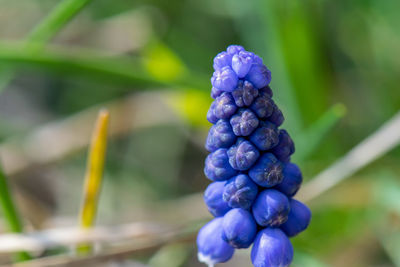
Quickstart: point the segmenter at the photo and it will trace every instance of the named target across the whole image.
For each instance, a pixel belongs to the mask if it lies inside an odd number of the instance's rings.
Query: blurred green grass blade
[[[203,89],[209,87],[208,80],[197,74],[187,73],[173,80],[165,80],[153,76],[146,70],[141,61],[127,58],[112,58],[96,55],[87,51],[79,51],[77,48],[72,51],[58,48],[56,49],[49,49],[40,53],[33,53],[16,42],[8,42],[6,43],[0,43],[0,61],[20,67],[27,67],[65,74],[70,74],[89,77],[98,80],[110,80],[114,82],[145,85]]]
[[[26,39],[26,47],[30,49],[32,52],[36,51],[40,51],[47,42],[59,32],[62,28],[92,0],[64,0],[52,10],[52,12],[38,24],[28,36]],[[0,68],[0,93],[8,84],[14,77],[14,70],[3,64]]]
[[[32,42],[35,48],[40,48],[60,31],[69,21],[83,9],[86,5],[93,0],[64,0],[54,8],[48,16],[39,23],[27,37],[27,43]]]
[[[2,168],[0,163],[0,202],[5,220],[8,225],[9,230],[14,233],[23,233],[23,227],[22,222],[19,216],[14,202],[12,198],[8,183],[7,178]],[[32,257],[26,252],[20,251],[15,256],[15,261],[21,261],[30,260]]]
[[[326,112],[311,126],[301,134],[295,138],[296,144],[296,152],[293,156],[293,161],[303,161],[315,151],[320,143],[323,139],[329,132],[339,121],[346,113],[346,109],[344,105],[339,103],[332,107]]]

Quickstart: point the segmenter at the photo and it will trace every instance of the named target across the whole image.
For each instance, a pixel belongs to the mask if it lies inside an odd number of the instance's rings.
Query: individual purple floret
[[[222,226],[223,218],[216,218],[211,221],[200,229],[197,237],[198,257],[199,261],[204,263],[210,266],[214,266],[215,264],[225,262],[232,258],[235,249],[222,239]]]
[[[238,170],[244,171],[249,169],[257,160],[260,154],[257,148],[250,142],[244,139],[240,138],[241,139],[238,139],[237,143],[229,148],[227,153],[229,158],[229,162],[233,169]]]
[[[277,158],[281,161],[284,162],[288,162],[290,161],[290,157],[295,151],[294,143],[289,135],[286,130],[282,129],[279,132],[279,141],[278,145],[273,148],[272,151]]]
[[[225,185],[223,193],[223,199],[230,207],[235,208],[249,209],[257,196],[258,191],[258,187],[247,175],[243,174],[239,174],[229,180]]]
[[[211,92],[211,96],[214,100],[215,99],[223,93],[224,91],[221,90],[217,88],[213,87],[212,86]]]
[[[228,120],[219,120],[216,124],[212,126],[208,134],[208,135],[205,146],[208,151],[212,152],[220,148],[228,148],[233,144],[235,143],[236,139],[236,137]]]
[[[232,177],[236,174],[236,171],[231,167],[229,163],[229,159],[227,153],[227,149],[219,149],[208,155],[205,161],[205,165],[204,172],[207,178],[208,177],[210,180],[215,181],[222,181],[227,180]]]
[[[253,204],[252,209],[253,215],[256,221],[259,225],[267,227],[274,227],[278,226],[282,224],[287,220],[290,209],[289,201],[287,197],[282,193],[276,190],[272,189],[266,189],[260,193]]]
[[[267,95],[272,98],[273,96],[273,92],[271,88],[269,88],[271,87],[267,85],[267,86],[260,89],[259,88],[260,93],[263,93]]]
[[[293,247],[290,241],[286,236],[280,229],[274,228],[267,228],[262,230],[257,234],[251,253],[251,259],[254,267],[288,267],[291,263],[293,259]]]
[[[231,55],[233,55],[239,53],[241,51],[245,51],[245,50],[242,46],[238,45],[231,45],[227,47],[227,53]]]
[[[205,191],[203,198],[206,204],[209,211],[214,217],[218,217],[223,216],[231,209],[226,201],[223,200],[223,193],[225,189],[225,182],[214,182],[209,185]]]
[[[227,66],[231,66],[232,59],[232,55],[231,55],[224,51],[224,52],[219,53],[213,60],[214,64],[213,63],[214,70],[217,70]]]
[[[293,197],[296,194],[300,187],[302,182],[302,174],[299,168],[296,164],[292,163],[286,163],[283,169],[283,178],[282,182],[275,187],[278,190],[285,194],[289,197]]]
[[[273,114],[274,108],[274,103],[272,99],[271,99],[269,95],[263,92],[259,92],[259,95],[254,101],[250,107],[252,111],[254,111],[260,119],[265,119],[269,117]]]
[[[210,123],[214,124],[215,123],[219,120],[215,115],[214,111],[215,109],[215,100],[211,105],[207,113],[207,119]]]
[[[246,76],[251,68],[254,61],[254,54],[250,52],[244,51],[240,51],[240,52],[232,56],[232,68],[236,73],[239,78],[242,78]]]
[[[249,211],[243,209],[237,208],[231,210],[223,216],[223,220],[222,227],[223,228],[222,235],[222,239],[230,244],[233,248],[248,248],[253,242],[255,238],[257,231],[257,226],[255,221],[252,215]]]
[[[273,113],[269,116],[268,120],[273,123],[278,127],[282,125],[284,121],[284,117],[281,110],[278,107],[274,102]]]
[[[216,98],[215,103],[214,113],[217,118],[224,119],[228,119],[236,112],[237,108],[234,99],[230,93],[225,92]]]
[[[244,82],[240,80],[237,88],[231,93],[235,101],[235,104],[239,107],[246,107],[251,105],[256,97],[258,96],[259,92],[259,90],[255,88],[254,87],[250,82],[246,81],[244,81]]]
[[[283,224],[280,227],[286,234],[288,237],[292,237],[296,235],[305,230],[308,226],[310,222],[311,218],[311,212],[309,208],[301,202],[294,199],[291,199],[290,203],[291,209],[288,216],[288,220]]]
[[[237,86],[238,78],[235,72],[228,66],[222,68],[215,71],[211,80],[212,85],[216,88],[223,91],[229,92],[233,91],[236,87]]]
[[[261,122],[259,126],[250,136],[250,141],[259,149],[263,151],[269,150],[277,145],[279,141],[279,135],[277,127],[272,123],[268,122]]]
[[[259,121],[257,117],[251,110],[247,109],[240,109],[236,114],[231,117],[230,122],[233,129],[233,132],[238,136],[247,136],[251,134],[258,126],[259,125]]]
[[[275,156],[271,153],[266,153],[261,156],[253,167],[249,171],[249,175],[252,180],[257,184],[264,187],[272,187],[278,184],[282,181],[283,177],[283,173],[282,172],[283,168],[282,163],[277,160]]]
[[[270,83],[271,79],[271,73],[268,68],[264,65],[260,64],[253,64],[245,78],[250,82],[256,87],[258,88],[262,88],[266,86]]]

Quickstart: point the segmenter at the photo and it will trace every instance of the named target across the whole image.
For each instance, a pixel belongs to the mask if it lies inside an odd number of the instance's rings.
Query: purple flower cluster
[[[199,260],[211,266],[215,264],[228,261],[234,255],[234,249],[247,248],[253,244],[251,255],[252,264],[256,267],[289,266],[293,257],[293,248],[289,239],[307,228],[311,218],[311,211],[302,203],[293,198],[302,183],[302,175],[300,169],[290,159],[295,150],[293,141],[285,130],[279,128],[284,120],[283,114],[272,99],[273,94],[269,85],[272,75],[259,56],[244,50],[242,46],[232,45],[225,51],[218,54],[214,59],[214,73],[211,79],[212,87],[211,95],[214,100],[207,115],[207,120],[213,124],[209,132],[205,146],[210,153],[206,158],[204,172],[207,178],[213,181],[205,191],[204,200],[210,212],[215,218],[207,224],[199,231],[197,240]]]

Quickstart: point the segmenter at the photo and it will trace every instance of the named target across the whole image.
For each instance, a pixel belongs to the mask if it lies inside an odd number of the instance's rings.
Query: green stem
[[[8,184],[7,179],[0,164],[0,204],[2,208],[5,220],[8,225],[9,230],[14,233],[23,233],[23,225],[21,220],[19,216],[14,202],[11,195]],[[19,261],[30,260],[31,256],[26,252],[21,251],[16,254],[16,260]]]

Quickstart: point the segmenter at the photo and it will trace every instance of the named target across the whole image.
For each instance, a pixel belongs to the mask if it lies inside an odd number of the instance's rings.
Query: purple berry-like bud
[[[260,89],[259,88],[260,93],[263,93],[267,95],[272,98],[273,97],[273,93],[271,88],[269,87],[271,86],[267,86],[265,87],[264,87]]]
[[[247,109],[240,109],[230,120],[231,125],[236,136],[247,136],[251,134],[258,126],[259,125],[259,121],[257,117],[251,110]]]
[[[250,140],[253,144],[257,146],[257,148],[263,151],[269,150],[270,149],[277,145],[279,141],[279,135],[277,127],[273,124],[269,122],[262,122],[258,128],[250,135]]]
[[[228,148],[233,144],[235,143],[236,139],[236,137],[228,120],[219,120],[216,124],[212,126],[208,134],[208,135],[205,146],[208,151],[212,152],[220,148]]]
[[[231,167],[229,163],[229,159],[227,153],[227,149],[219,149],[208,155],[205,161],[205,165],[204,172],[207,178],[208,178],[213,181],[222,181],[227,180],[236,174],[236,171]]]
[[[213,87],[212,86],[211,92],[211,96],[214,100],[215,99],[223,93],[224,91],[221,90],[217,88]]]
[[[310,222],[311,218],[311,212],[309,208],[305,205],[299,201],[293,199],[290,201],[290,205],[291,209],[288,216],[288,220],[283,224],[282,224],[280,228],[285,232],[288,237],[292,237],[296,235],[305,230],[308,226]]]
[[[211,105],[207,113],[207,120],[211,123],[213,124],[217,122],[218,120],[218,118],[216,117],[214,112],[215,108],[215,100]]]
[[[262,65],[263,63],[263,62],[262,58],[255,54],[254,55],[254,64]]]
[[[299,189],[302,182],[302,174],[299,168],[296,164],[292,163],[286,163],[283,169],[283,178],[282,182],[275,187],[278,190],[285,194],[289,197],[293,197],[297,192]]]
[[[211,79],[212,86],[220,90],[224,91],[229,92],[233,91],[236,87],[238,82],[238,78],[235,72],[228,66],[227,66],[220,69],[217,69],[214,73],[212,78]]]
[[[259,152],[255,146],[247,140],[240,138],[235,145],[234,145],[230,148],[229,149],[227,153],[229,158],[229,162],[233,169],[244,171],[249,169],[257,160],[259,156]]]
[[[241,78],[245,77],[248,73],[253,63],[254,54],[250,52],[244,51],[242,51],[237,54],[233,55],[232,60],[232,68],[236,73],[239,78]]]
[[[268,120],[273,123],[278,127],[282,125],[284,121],[284,117],[281,110],[278,107],[274,102],[274,104],[273,111]]]
[[[228,203],[229,206],[233,208],[238,208],[249,209],[256,197],[258,192],[258,187],[246,174],[240,174],[228,180],[224,188],[223,196],[223,200]]]
[[[274,103],[272,99],[271,99],[269,95],[263,92],[260,92],[259,95],[254,101],[251,106],[251,110],[255,112],[260,119],[265,119],[269,117],[273,114],[274,108]]]
[[[225,183],[227,182],[214,182],[209,185],[205,191],[204,196],[204,201],[210,213],[215,217],[219,217],[223,216],[231,209],[228,204],[228,203],[223,200],[223,194],[225,187]]]
[[[282,182],[283,176],[282,172],[283,168],[282,163],[277,160],[275,156],[271,153],[266,153],[261,156],[253,167],[249,171],[249,175],[252,180],[257,184],[264,187],[272,187]]]
[[[220,96],[216,98],[215,102],[215,106],[214,113],[218,118],[223,119],[227,119],[229,118],[236,112],[237,108],[234,99],[230,93],[225,92],[220,95]]]
[[[256,221],[259,225],[267,227],[267,226],[274,227],[278,226],[282,224],[287,220],[290,209],[289,201],[287,197],[282,193],[276,190],[272,189],[266,189],[260,193],[253,204],[252,209],[253,215]]]
[[[232,95],[235,101],[235,104],[239,107],[244,107],[249,106],[253,103],[254,99],[258,96],[259,92],[250,82],[246,81],[239,81],[238,87],[232,92]]]
[[[234,54],[238,54],[241,51],[245,51],[245,50],[242,46],[238,45],[231,45],[227,47],[227,53],[233,56]]]
[[[282,129],[279,132],[279,141],[278,145],[273,148],[272,151],[277,158],[281,161],[284,162],[288,162],[290,161],[290,157],[295,151],[294,143],[289,135],[286,130]]]
[[[290,241],[284,233],[280,229],[274,228],[267,228],[260,231],[257,235],[252,248],[251,255],[251,259],[254,267],[288,267],[291,263],[293,259],[293,247]]]
[[[226,52],[221,52],[213,59],[214,65],[213,63],[214,70],[217,70],[227,66],[231,67],[232,57],[232,55],[231,55]]]
[[[214,266],[215,264],[225,262],[232,258],[235,249],[222,239],[222,226],[223,218],[215,218],[207,224],[201,228],[199,232],[197,237],[198,257],[199,261],[204,263],[210,266]]]
[[[226,213],[223,219],[222,228],[223,228],[222,235],[222,239],[228,243],[235,248],[248,248],[253,242],[255,238],[257,231],[257,226],[255,221],[252,215],[249,211],[243,209],[237,208],[238,209],[233,209]]]
[[[258,88],[262,88],[266,86],[270,83],[271,79],[271,73],[268,68],[264,65],[260,64],[253,64],[250,69],[246,77],[246,80],[250,81],[254,86]]]

